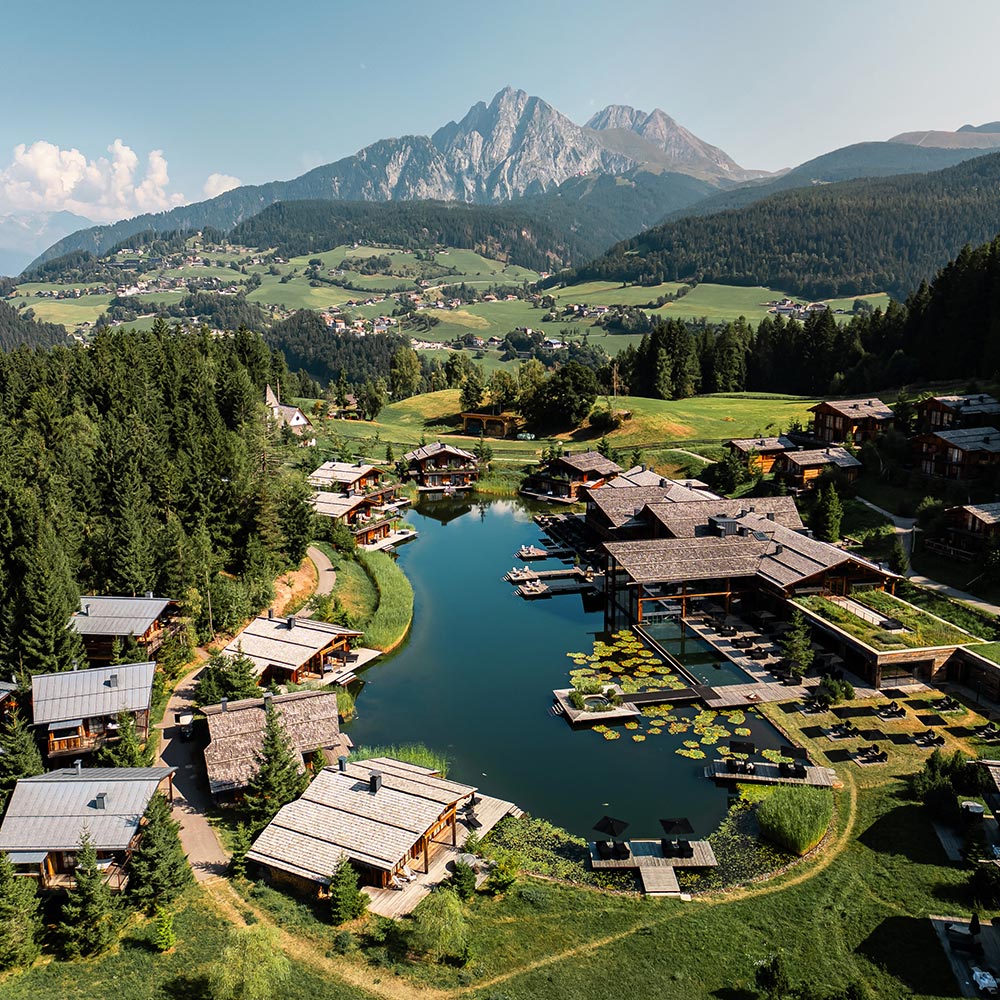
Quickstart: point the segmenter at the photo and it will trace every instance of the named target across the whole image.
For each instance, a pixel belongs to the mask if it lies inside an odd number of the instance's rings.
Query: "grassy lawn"
[[[327,543],[317,542],[316,546],[328,556],[333,564],[336,575],[336,581],[333,592],[355,622],[367,622],[376,610],[378,603],[378,593],[371,579],[359,563],[343,556],[335,549]]]
[[[921,546],[918,541],[911,560],[913,569],[916,573],[952,587],[969,593],[992,603],[1000,604],[1000,585],[982,579],[982,570],[976,562],[964,562],[931,552]]]
[[[378,593],[378,606],[363,626],[365,634],[362,641],[366,646],[384,651],[392,650],[403,641],[412,623],[414,594],[410,582],[394,560],[384,552],[370,552],[358,551],[358,559]]]

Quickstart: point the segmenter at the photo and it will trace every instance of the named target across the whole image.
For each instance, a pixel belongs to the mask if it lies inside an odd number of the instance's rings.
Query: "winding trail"
[[[331,594],[336,582],[336,572],[331,561],[322,550],[315,546],[310,546],[307,550],[307,555],[316,567],[318,579],[314,596],[325,596]],[[306,611],[300,613],[306,615]]]

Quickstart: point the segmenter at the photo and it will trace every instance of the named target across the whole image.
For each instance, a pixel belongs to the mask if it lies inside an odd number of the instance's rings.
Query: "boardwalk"
[[[665,857],[659,840],[636,839],[628,842],[630,849],[630,857],[623,859],[601,859],[597,851],[596,844],[590,844],[591,864],[595,870],[614,869],[700,867],[716,867],[718,863],[711,845],[708,841],[689,841],[690,846],[693,850],[693,856],[689,858],[679,857]]]
[[[816,787],[832,787],[836,776],[832,768],[812,766],[806,766],[806,777],[782,776],[779,765],[768,762],[754,762],[755,771],[751,774],[734,772],[727,761],[719,760],[712,762],[705,767],[705,776],[717,781],[730,781],[742,783],[805,785]]]
[[[638,869],[640,879],[644,893],[651,896],[680,896],[680,889],[674,868],[670,867],[657,867],[643,866]]]

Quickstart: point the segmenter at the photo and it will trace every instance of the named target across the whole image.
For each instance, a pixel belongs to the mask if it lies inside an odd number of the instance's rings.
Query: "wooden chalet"
[[[743,439],[731,439],[726,446],[739,457],[743,465],[753,474],[769,474],[777,459],[787,451],[793,451],[798,447],[790,438],[783,436]]]
[[[74,889],[81,835],[86,828],[95,847],[98,865],[111,889],[121,891],[128,883],[128,861],[142,838],[142,817],[153,795],[160,791],[171,801],[173,767],[83,769],[77,760],[76,766],[18,780],[12,793],[0,829],[0,850],[7,853],[18,875],[37,879],[43,890]]]
[[[383,490],[378,490],[368,493],[340,493],[318,492],[313,495],[311,502],[316,514],[336,520],[349,528],[358,546],[374,545],[392,534],[399,519],[399,511],[409,503],[408,499],[396,500],[394,486]]]
[[[470,436],[481,436],[499,438],[507,438],[516,434],[521,424],[519,415],[512,412],[504,412],[497,414],[470,412],[464,412],[460,415],[463,422],[463,434]]]
[[[619,465],[594,450],[582,453],[572,454],[568,452],[544,462],[540,468],[525,478],[520,493],[539,499],[572,502],[581,499],[581,491],[598,489],[623,471]]]
[[[813,424],[813,435],[823,442],[832,443],[852,442],[856,444],[871,440],[893,425],[894,415],[890,408],[877,398],[825,401],[809,408],[814,415]]]
[[[922,541],[923,546],[940,554],[965,561],[971,561],[982,556],[987,548],[1000,540],[1000,503],[983,504],[949,507],[945,512],[942,534],[938,537],[925,537]]]
[[[326,492],[342,494],[384,492],[394,493],[395,485],[387,481],[384,470],[362,462],[351,463],[330,461],[322,464],[309,475],[308,483],[317,489]]]
[[[32,723],[45,732],[47,754],[51,758],[72,754],[87,753],[118,740],[118,717],[123,712],[133,716],[138,739],[147,739],[155,662],[114,665],[32,676]]]
[[[268,385],[265,392],[265,405],[275,425],[280,428],[287,426],[297,435],[304,435],[312,429],[312,423],[302,410],[295,406],[282,405],[279,399],[270,386]]]
[[[362,632],[305,618],[287,617],[275,617],[269,614],[256,617],[225,649],[224,654],[231,656],[243,655],[251,660],[261,683],[299,683],[312,679],[322,679],[325,673],[346,664],[350,656],[353,642],[362,636]]]
[[[362,883],[385,889],[405,869],[427,872],[434,854],[443,847],[457,846],[459,806],[472,800],[477,788],[441,778],[435,771],[390,758],[374,758],[356,764],[341,760],[337,766],[322,770],[298,800],[283,807],[255,841],[247,855],[248,863],[277,881],[312,892],[325,888],[335,867],[345,855],[359,872]]]
[[[81,598],[79,610],[70,617],[69,625],[81,635],[88,658],[93,664],[110,663],[114,656],[115,643],[121,644],[131,637],[148,656],[153,657],[164,641],[179,631],[181,625],[178,619],[179,607],[177,602],[168,598],[156,597],[148,591],[143,597],[117,596],[86,596]]]
[[[474,454],[449,444],[436,442],[418,448],[405,454],[403,460],[407,467],[407,476],[416,483],[420,491],[442,491],[449,492],[474,489],[479,476],[478,462]]]
[[[976,479],[995,470],[1000,463],[1000,431],[992,426],[939,431],[918,436],[913,439],[922,474],[961,481]]]
[[[227,701],[201,709],[206,716],[210,741],[203,751],[211,793],[218,799],[242,792],[259,767],[258,755],[266,724],[266,709],[271,705],[280,717],[291,746],[298,756],[300,773],[305,771],[307,758],[316,750],[323,750],[329,764],[353,747],[350,738],[340,731],[336,692],[304,690],[278,695],[264,694],[262,698]]]
[[[1000,403],[992,396],[984,394],[952,395],[928,397],[916,403],[916,431],[921,434],[933,433],[937,431],[981,427],[989,425],[995,426],[1000,420]]]
[[[792,487],[799,489],[808,489],[816,486],[817,482],[824,473],[836,470],[847,482],[852,482],[858,478],[862,469],[862,463],[843,447],[833,446],[820,449],[786,451],[778,455],[774,465],[778,476]]]

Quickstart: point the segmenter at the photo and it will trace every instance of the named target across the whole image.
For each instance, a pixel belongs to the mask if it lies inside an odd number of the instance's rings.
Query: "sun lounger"
[[[692,845],[689,841],[682,841],[679,846],[678,856],[682,858],[687,858],[689,859],[694,857],[694,849]]]
[[[678,846],[676,842],[663,838],[661,840],[661,848],[664,858],[670,858],[678,856],[677,854]]]
[[[601,860],[610,860],[612,857],[612,848],[608,841],[602,841],[596,841],[596,847],[598,855]]]
[[[631,855],[629,844],[624,841],[616,841],[613,846],[613,857],[617,860],[627,860]]]

